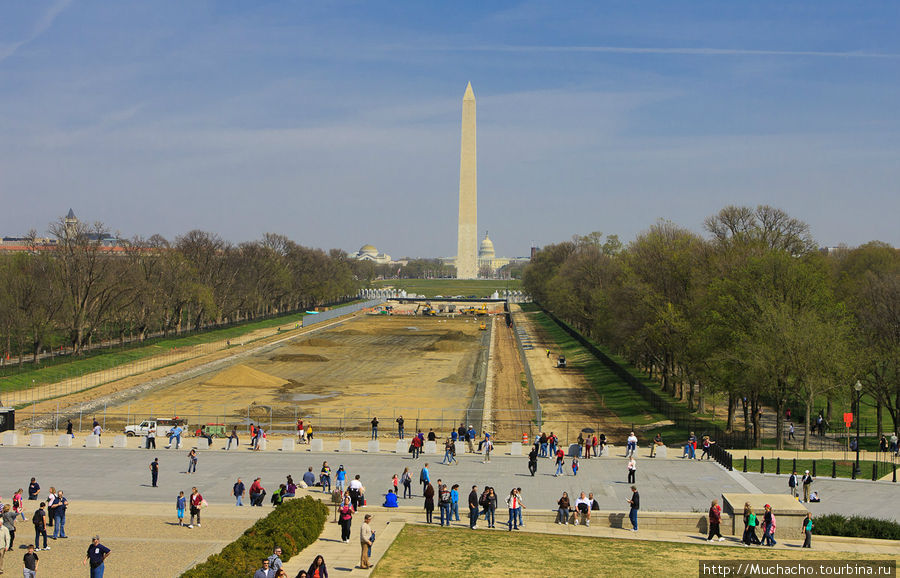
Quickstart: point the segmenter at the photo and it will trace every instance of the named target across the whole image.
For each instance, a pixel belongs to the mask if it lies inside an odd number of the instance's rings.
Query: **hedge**
[[[225,547],[220,553],[210,556],[207,560],[184,573],[181,578],[245,578],[252,575],[261,565],[261,561],[271,555],[276,545],[282,548],[282,560],[286,561],[317,540],[323,530],[328,514],[327,506],[317,499],[307,496],[302,498],[287,500],[266,516],[260,519],[235,541]]]
[[[897,522],[869,517],[853,516],[848,518],[839,514],[828,514],[813,518],[814,526],[813,533],[823,535],[896,540],[900,540],[900,526]]]

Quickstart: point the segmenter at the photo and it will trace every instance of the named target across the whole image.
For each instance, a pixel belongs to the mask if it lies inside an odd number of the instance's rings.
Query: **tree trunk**
[[[762,434],[761,427],[760,411],[759,402],[759,397],[757,393],[754,393],[751,397],[751,417],[753,425],[753,439],[754,448],[759,448],[761,445]]]
[[[703,389],[702,380],[697,380],[697,409],[698,413],[703,414],[705,411],[705,401],[703,393]]]
[[[876,435],[879,440],[883,434],[883,407],[881,403],[876,401],[876,424],[877,430]]]
[[[726,425],[726,432],[730,433],[734,431],[734,425],[736,413],[736,408],[737,398],[733,392],[729,392],[728,395],[727,420]]]
[[[785,390],[786,384],[781,380],[779,380],[778,389],[776,397],[776,405],[775,409],[776,417],[776,447],[779,451],[784,449],[784,437],[783,433],[784,421],[784,414],[786,401],[780,393]]]
[[[803,429],[803,450],[805,451],[809,450],[809,439],[811,426],[810,417],[813,410],[813,405],[814,401],[811,393],[806,402],[806,417]]]

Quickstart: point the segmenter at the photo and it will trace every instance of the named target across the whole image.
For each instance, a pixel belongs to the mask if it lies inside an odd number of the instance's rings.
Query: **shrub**
[[[900,540],[900,526],[897,522],[869,517],[853,516],[848,518],[839,514],[829,514],[814,518],[814,533],[823,535]]]
[[[281,558],[285,562],[318,539],[323,530],[328,514],[328,508],[319,500],[307,496],[302,498],[287,500],[266,516],[260,519],[235,541],[225,547],[220,553],[210,556],[207,560],[184,573],[181,578],[245,578],[252,575],[260,565],[261,560],[271,555],[275,546],[279,546],[283,549]]]

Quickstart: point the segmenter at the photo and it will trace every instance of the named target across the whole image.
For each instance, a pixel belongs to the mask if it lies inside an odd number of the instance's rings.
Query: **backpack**
[[[44,515],[43,511],[39,509],[40,510],[36,510],[33,516],[32,521],[36,528],[44,528]]]

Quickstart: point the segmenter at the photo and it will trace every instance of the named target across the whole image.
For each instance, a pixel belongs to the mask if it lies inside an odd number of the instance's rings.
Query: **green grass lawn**
[[[242,324],[180,337],[159,338],[146,341],[142,344],[129,344],[122,348],[107,348],[88,352],[82,357],[75,358],[67,356],[42,361],[42,366],[36,369],[28,363],[21,370],[16,366],[5,367],[0,374],[0,386],[4,391],[21,390],[36,385],[58,382],[70,378],[126,364],[162,353],[177,347],[185,347],[238,337],[256,330],[299,322],[305,313],[296,313],[290,315]]]
[[[816,551],[814,538],[812,551],[802,551],[798,548],[775,550],[757,548],[749,549],[702,543],[681,543],[542,534],[432,527],[407,524],[376,566],[372,576],[377,578],[400,576],[546,576],[583,578],[589,576],[640,577],[661,576],[698,576],[698,560],[840,560],[885,559],[884,555]],[[782,536],[781,540],[801,542],[799,536]]]
[[[833,461],[823,459],[817,460],[799,459],[795,462],[798,474],[802,475],[806,470],[813,471],[813,463],[815,460],[817,478],[831,478]],[[761,472],[761,459],[747,459],[747,472],[775,474],[777,470],[777,460],[766,458],[765,463],[765,471]],[[835,461],[835,478],[852,478],[852,469],[855,464],[853,459]],[[873,461],[861,460],[859,479],[866,479],[871,480],[872,476]],[[781,459],[781,474],[785,476],[785,487],[787,487],[787,477],[791,472],[793,463],[792,459]],[[878,479],[892,472],[892,465],[890,461],[878,462]],[[744,458],[734,457],[734,469],[743,471]]]
[[[438,295],[449,297],[460,295],[465,297],[473,295],[479,298],[490,297],[495,290],[501,292],[506,289],[515,290],[521,290],[521,281],[516,279],[508,280],[468,280],[446,279],[390,279],[386,280],[373,281],[373,286],[377,288],[392,287],[432,298]]]

